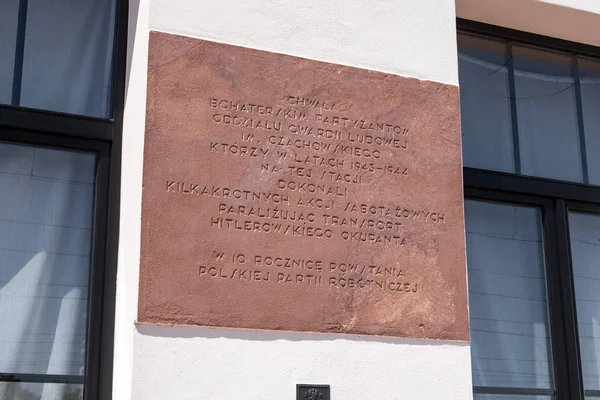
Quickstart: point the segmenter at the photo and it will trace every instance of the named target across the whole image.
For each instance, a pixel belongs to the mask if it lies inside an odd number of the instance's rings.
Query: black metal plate
[[[330,385],[321,385],[301,384],[297,384],[297,393],[296,400],[330,400]]]

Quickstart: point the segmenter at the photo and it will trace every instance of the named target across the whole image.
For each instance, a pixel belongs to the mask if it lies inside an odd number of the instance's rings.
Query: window
[[[112,350],[117,247],[121,133],[125,79],[127,2],[114,0],[73,1],[69,0],[5,0],[0,6],[0,100],[0,274],[0,400],[29,400],[42,399],[65,400],[110,398],[112,374]]]
[[[0,213],[0,315],[4,323],[0,328],[0,371],[42,376],[51,375],[60,376],[68,385],[43,386],[40,395],[52,398],[80,398],[83,391],[86,355],[87,308],[91,259],[91,244],[97,155],[91,152],[79,152],[4,143],[0,143],[0,196],[3,206]],[[27,386],[17,382],[0,385],[0,398],[16,398],[18,391],[27,391]]]
[[[458,47],[465,191],[465,212],[474,398],[480,400],[567,400],[600,399],[600,185],[600,161],[596,155],[600,138],[600,49],[588,46],[463,20],[459,20]]]
[[[552,361],[550,343],[547,300],[541,212],[539,208],[508,203],[468,200],[465,204],[470,307],[470,317],[473,363],[473,384],[478,387],[503,387],[548,390],[553,386]]]
[[[0,104],[11,105],[105,118],[111,116],[112,80],[116,0],[75,1],[69,0],[3,0],[0,4],[0,37],[8,39],[0,41]]]

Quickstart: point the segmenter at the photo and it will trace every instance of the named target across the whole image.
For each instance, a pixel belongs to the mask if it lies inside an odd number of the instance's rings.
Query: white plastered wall
[[[469,361],[469,346],[429,341],[403,340],[363,336],[215,329],[200,329],[188,327],[164,327],[139,325],[134,354],[134,399],[161,399],[194,400],[199,399],[240,400],[295,400],[295,383],[330,384],[332,400],[358,400],[366,399],[389,400],[454,400],[471,398],[471,379]]]
[[[149,19],[149,0],[129,0],[128,41],[127,74],[123,128],[119,244],[115,317],[113,379],[113,400],[127,400],[132,398],[133,341],[137,314],[141,226],[141,197],[147,78]]]
[[[309,0],[297,1],[275,0],[234,0],[206,1],[190,0],[152,0],[150,12],[150,29],[179,34],[220,42],[319,60],[453,84],[458,84],[456,52],[454,0],[333,0],[329,1]]]
[[[136,325],[139,260],[142,166],[145,107],[148,29],[186,35],[204,39],[457,85],[458,79],[456,52],[454,0],[337,0],[333,1],[307,0],[300,2],[265,0],[133,0],[131,6],[129,54],[130,58],[124,128],[121,220],[113,392],[115,400],[193,399],[230,400],[265,400],[294,399],[296,383],[331,384],[334,400],[382,399],[465,400],[472,399],[469,344],[460,343],[344,335]]]

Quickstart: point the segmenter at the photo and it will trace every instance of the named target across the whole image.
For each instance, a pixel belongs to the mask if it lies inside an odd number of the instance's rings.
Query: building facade
[[[0,233],[0,389],[0,399],[383,399],[578,400],[600,398],[600,166],[595,149],[600,149],[600,4],[594,0],[352,0],[332,2],[141,0],[48,1],[6,0],[0,7]],[[290,235],[273,233],[284,209]],[[294,152],[292,165],[280,158],[285,149]],[[286,265],[304,269],[302,273],[286,274]]]

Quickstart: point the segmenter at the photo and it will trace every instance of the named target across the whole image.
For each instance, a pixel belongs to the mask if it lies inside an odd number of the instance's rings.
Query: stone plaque
[[[147,322],[264,329],[386,335],[406,337],[468,340],[468,327],[458,87],[162,33],[151,32],[143,186],[142,239],[139,321]]]

